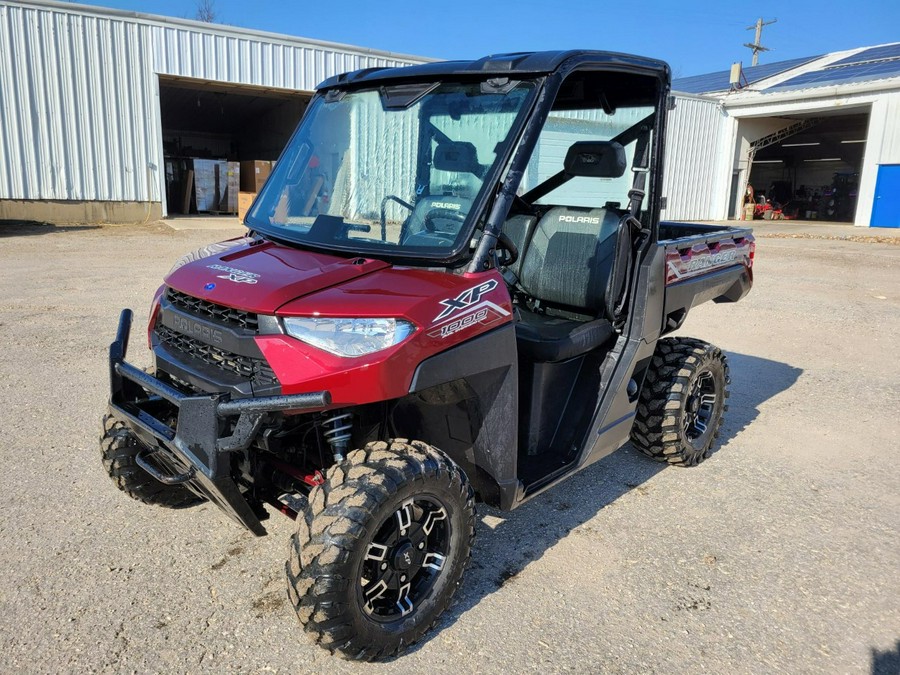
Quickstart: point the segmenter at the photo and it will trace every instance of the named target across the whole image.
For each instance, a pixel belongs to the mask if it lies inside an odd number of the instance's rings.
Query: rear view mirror
[[[479,164],[475,145],[469,142],[451,141],[443,141],[436,146],[433,158],[433,167],[438,170],[450,172],[464,172],[473,174],[480,177],[484,168]]]
[[[617,178],[623,175],[627,167],[626,157],[624,148],[620,143],[613,141],[579,141],[570,146],[564,162],[564,171],[568,176],[577,177],[608,178]]]

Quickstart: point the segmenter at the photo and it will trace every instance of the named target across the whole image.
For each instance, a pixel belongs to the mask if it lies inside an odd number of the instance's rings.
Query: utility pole
[[[755,30],[755,41],[752,43],[746,43],[742,45],[753,50],[752,66],[756,66],[758,63],[758,56],[760,51],[770,51],[769,48],[763,47],[761,44],[762,27],[777,22],[777,19],[766,22],[761,18],[759,18],[755,25],[745,28],[748,30]]]

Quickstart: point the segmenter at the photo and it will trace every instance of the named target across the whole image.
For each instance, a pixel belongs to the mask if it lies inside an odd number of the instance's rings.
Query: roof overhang
[[[665,62],[638,56],[608,52],[577,50],[551,52],[531,52],[493,55],[470,61],[442,61],[397,68],[364,69],[331,77],[320,84],[318,89],[322,90],[339,87],[377,85],[388,81],[403,80],[429,81],[459,77],[521,77],[545,75],[580,68],[593,68],[615,70],[646,74],[670,80],[670,68]]]

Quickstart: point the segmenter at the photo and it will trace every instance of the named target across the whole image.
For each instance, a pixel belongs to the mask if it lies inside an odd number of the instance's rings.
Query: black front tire
[[[103,465],[108,475],[118,488],[130,497],[143,503],[174,509],[186,508],[205,501],[182,485],[166,485],[156,480],[136,463],[135,457],[144,447],[123,423],[110,415],[105,415],[102,423],[103,429],[100,444]]]
[[[730,380],[726,356],[714,345],[692,338],[666,338],[659,341],[641,391],[631,437],[634,446],[655,460],[681,466],[695,466],[710,456],[727,408],[728,387]]]
[[[371,442],[328,470],[325,482],[311,490],[308,508],[298,516],[287,565],[288,594],[303,627],[315,643],[348,659],[370,661],[391,657],[409,648],[434,625],[458,589],[469,559],[474,535],[474,493],[463,471],[438,449],[418,441]],[[403,588],[407,591],[391,589],[392,581]]]

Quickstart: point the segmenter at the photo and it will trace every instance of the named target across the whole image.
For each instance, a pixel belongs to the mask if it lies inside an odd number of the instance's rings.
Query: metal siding
[[[721,141],[727,115],[716,101],[687,97],[676,97],[676,108],[669,113],[668,121],[663,186],[663,194],[667,199],[667,205],[662,214],[663,218],[673,220],[710,220],[716,218],[718,182],[719,178],[719,164],[722,160]]]
[[[875,189],[879,166],[886,164],[900,164],[900,91],[880,93],[872,102],[862,167],[860,173],[857,208],[853,224],[859,226],[869,226],[874,205]]]
[[[339,72],[377,66],[395,67],[420,62],[414,59],[395,59],[348,49],[346,53],[299,39],[243,35],[231,27],[214,28],[183,26],[145,17],[130,17],[84,8],[9,2],[0,6],[0,199],[112,201],[161,201],[162,164],[157,74],[274,88],[312,91],[319,82]]]

